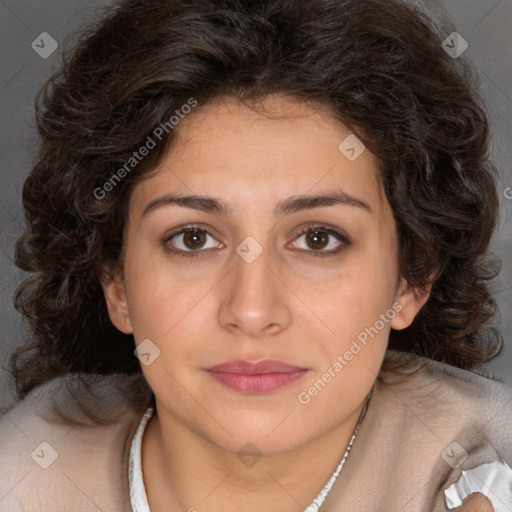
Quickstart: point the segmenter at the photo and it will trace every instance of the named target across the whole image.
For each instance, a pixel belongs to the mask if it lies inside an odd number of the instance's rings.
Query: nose
[[[271,267],[269,252],[264,250],[254,261],[249,262],[235,253],[233,259],[233,267],[228,275],[222,291],[223,295],[218,313],[218,321],[223,328],[239,336],[255,338],[277,334],[289,326],[291,318],[288,302],[290,293],[286,286]]]

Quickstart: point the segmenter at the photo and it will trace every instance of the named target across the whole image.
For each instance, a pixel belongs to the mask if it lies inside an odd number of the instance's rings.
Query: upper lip
[[[233,360],[224,362],[207,368],[208,371],[217,372],[223,372],[247,374],[283,373],[290,373],[307,369],[288,364],[278,360],[268,359],[254,362],[243,360]]]

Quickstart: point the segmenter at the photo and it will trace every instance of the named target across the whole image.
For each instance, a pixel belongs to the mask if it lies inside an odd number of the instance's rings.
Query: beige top
[[[426,363],[425,367],[403,379],[387,374],[384,383],[376,383],[367,413],[343,470],[320,508],[320,512],[335,512],[342,509],[357,512],[377,511],[432,512],[447,512],[445,491],[457,483],[460,491],[466,484],[464,479],[495,478],[497,469],[505,486],[512,486],[512,479],[505,469],[512,465],[512,389],[479,375],[417,357],[417,363]],[[21,402],[4,414],[0,420],[0,512],[57,512],[80,511],[131,512],[128,472],[130,445],[153,396],[143,377],[119,375],[88,377],[89,386],[85,387],[78,374],[70,374],[35,389]],[[499,509],[512,512],[511,503],[501,503]],[[96,420],[88,419],[81,409],[95,413]],[[503,499],[502,493],[494,501]],[[400,355],[390,351],[387,355]]]

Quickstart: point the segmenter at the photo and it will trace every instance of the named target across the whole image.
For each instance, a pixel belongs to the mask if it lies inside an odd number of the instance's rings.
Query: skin
[[[345,452],[366,398],[375,381],[385,353],[390,330],[407,328],[429,295],[410,288],[398,273],[398,230],[378,179],[377,160],[367,149],[354,161],[349,161],[337,148],[351,132],[328,112],[281,96],[268,97],[257,112],[228,97],[199,107],[179,124],[177,142],[153,175],[134,186],[124,238],[122,272],[104,275],[103,286],[111,320],[122,332],[133,333],[136,345],[149,338],[160,350],[160,356],[142,370],[156,397],[157,413],[150,421],[143,439],[142,462],[149,504],[153,512],[195,509],[206,512],[303,510],[321,489]],[[309,370],[300,380],[271,393],[251,395],[224,387],[205,373],[205,368],[232,359],[260,360],[274,358]],[[359,333],[371,326],[397,302],[401,311],[305,406],[298,401],[298,393],[306,391],[347,350]],[[347,204],[336,204],[274,216],[274,206],[289,196],[318,194],[339,189],[367,204],[371,210]],[[225,201],[233,211],[228,215],[175,205],[158,206],[143,214],[148,203],[167,193],[207,195]],[[186,224],[199,224],[212,230],[196,257],[179,257],[165,248],[188,250],[183,236],[167,239]],[[311,223],[343,232],[351,242],[347,246],[330,235],[320,253],[342,248],[337,254],[319,258],[301,230]],[[245,262],[235,250],[248,235],[254,238],[264,251],[251,263]],[[263,455],[251,468],[242,463],[236,453],[249,442]]]
[[[480,493],[474,493],[466,498],[461,506],[456,509],[456,511],[463,512],[493,512],[494,509],[490,501],[487,497]]]

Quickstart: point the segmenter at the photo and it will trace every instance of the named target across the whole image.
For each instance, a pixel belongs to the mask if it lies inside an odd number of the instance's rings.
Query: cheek
[[[309,415],[329,419],[336,423],[345,411],[355,407],[363,401],[378,375],[387,347],[391,321],[395,314],[394,305],[394,266],[388,272],[385,266],[372,259],[359,258],[358,262],[335,275],[329,285],[309,296],[314,301],[321,312],[322,319],[333,335],[321,336],[321,358],[322,364],[317,367],[314,375],[304,384],[298,403],[305,405]],[[332,403],[344,404],[338,415],[332,413]]]
[[[320,312],[319,316],[324,320],[340,340],[355,337],[361,331],[373,325],[394,303],[396,275],[397,271],[396,264],[389,258],[380,258],[373,254],[360,254],[356,255],[341,268],[319,286],[308,290],[308,302]]]
[[[165,344],[169,339],[175,338],[190,322],[190,318],[194,316],[192,313],[205,291],[200,287],[181,287],[168,282],[166,287],[161,282],[152,287],[150,282],[139,293],[135,292],[131,297],[130,304],[130,316],[136,340],[148,337]]]
[[[171,268],[169,262],[158,258],[146,258],[134,251],[125,262],[125,278],[129,312],[136,342],[149,337],[157,342],[163,342],[186,324],[187,317],[198,303],[208,287],[204,281],[185,279],[181,276],[177,268]]]

